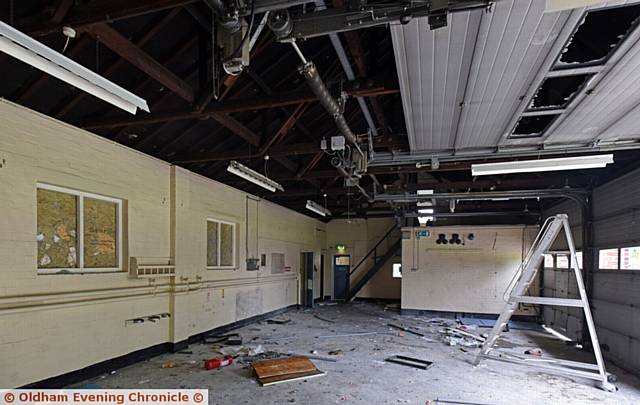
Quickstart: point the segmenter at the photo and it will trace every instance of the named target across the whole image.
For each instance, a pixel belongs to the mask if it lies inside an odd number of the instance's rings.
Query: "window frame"
[[[206,251],[205,259],[206,269],[209,270],[232,270],[237,269],[237,224],[234,222],[227,221],[211,217],[206,217],[206,223],[213,222],[218,223],[217,232],[217,259],[218,265],[214,266],[208,265],[207,260],[208,252]],[[222,252],[221,251],[221,228],[220,224],[232,225],[232,256],[233,262],[231,266],[224,266],[220,265],[221,261]]]
[[[635,248],[640,246],[636,244],[637,245],[627,245],[612,247],[603,247],[597,248],[598,256],[598,265],[597,272],[614,272],[618,273],[623,272],[640,272],[640,268],[636,269],[622,269],[622,250],[628,248]],[[604,250],[615,250],[614,249],[618,251],[617,268],[613,269],[600,268],[600,252]]]
[[[597,267],[598,271],[605,272],[619,272],[620,270],[620,258],[620,247],[599,247],[601,248],[597,248],[597,261],[598,265]],[[600,257],[601,251],[605,251],[608,250],[617,250],[618,253],[617,258],[617,267],[614,269],[601,268],[600,265]]]
[[[78,267],[43,268],[39,268],[36,262],[37,275],[56,274],[75,274],[124,272],[123,259],[123,200],[98,194],[76,190],[44,183],[37,182],[36,185],[36,194],[38,189],[62,193],[75,196],[77,199],[77,210],[76,214],[77,228],[77,259]],[[84,198],[88,198],[117,204],[116,235],[116,245],[117,267],[84,268]],[[36,235],[37,233],[37,219],[36,221]],[[36,202],[36,212],[38,210]]]

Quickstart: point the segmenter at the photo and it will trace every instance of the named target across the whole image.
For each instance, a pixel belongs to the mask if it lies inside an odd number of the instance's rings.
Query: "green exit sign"
[[[425,238],[430,236],[430,231],[428,230],[420,230],[416,231],[416,237],[419,238]]]

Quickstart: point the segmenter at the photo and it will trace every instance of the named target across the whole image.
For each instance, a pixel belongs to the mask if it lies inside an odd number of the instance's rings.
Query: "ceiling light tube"
[[[324,217],[327,216],[331,216],[331,212],[330,211],[319,204],[313,201],[307,199],[306,208],[307,209],[320,215]]]
[[[259,173],[241,164],[234,160],[230,162],[228,168],[227,166],[227,171],[236,175],[255,184],[268,190],[274,192],[277,190],[284,191],[283,187],[278,183]]]
[[[78,88],[132,114],[136,113],[138,108],[150,112],[145,100],[128,91],[61,54],[6,24],[0,21],[0,51],[5,53]]]
[[[421,214],[432,214],[434,213],[434,209],[432,208],[421,208],[423,209],[418,209],[418,213]]]
[[[554,171],[583,169],[596,168],[603,168],[608,164],[614,163],[613,154],[572,157],[517,161],[476,164],[472,164],[472,175],[476,176],[515,173]]]

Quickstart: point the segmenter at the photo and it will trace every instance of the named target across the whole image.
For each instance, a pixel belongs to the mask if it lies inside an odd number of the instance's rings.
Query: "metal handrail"
[[[375,252],[378,246],[396,229],[397,229],[397,225],[395,223],[377,243],[370,250],[356,265],[349,273],[349,275],[352,275],[359,267],[362,263],[364,263],[371,254],[371,253]]]

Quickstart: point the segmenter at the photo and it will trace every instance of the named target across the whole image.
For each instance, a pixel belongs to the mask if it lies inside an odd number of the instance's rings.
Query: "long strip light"
[[[150,112],[145,100],[128,91],[90,70],[61,54],[17,30],[5,23],[0,21],[0,51],[12,56],[40,70],[72,85],[107,102],[132,114],[136,113],[138,108]]]
[[[517,161],[476,164],[472,164],[472,175],[475,176],[516,173],[555,171],[595,168],[604,168],[608,164],[613,163],[613,154],[604,154],[599,155],[572,157]]]
[[[306,208],[307,209],[320,215],[324,217],[327,216],[331,216],[331,212],[330,211],[319,204],[313,201],[307,199]]]
[[[274,192],[277,190],[284,191],[284,188],[280,184],[257,172],[241,164],[234,160],[230,162],[228,168],[227,166],[227,171],[236,175],[255,184],[268,190]]]

